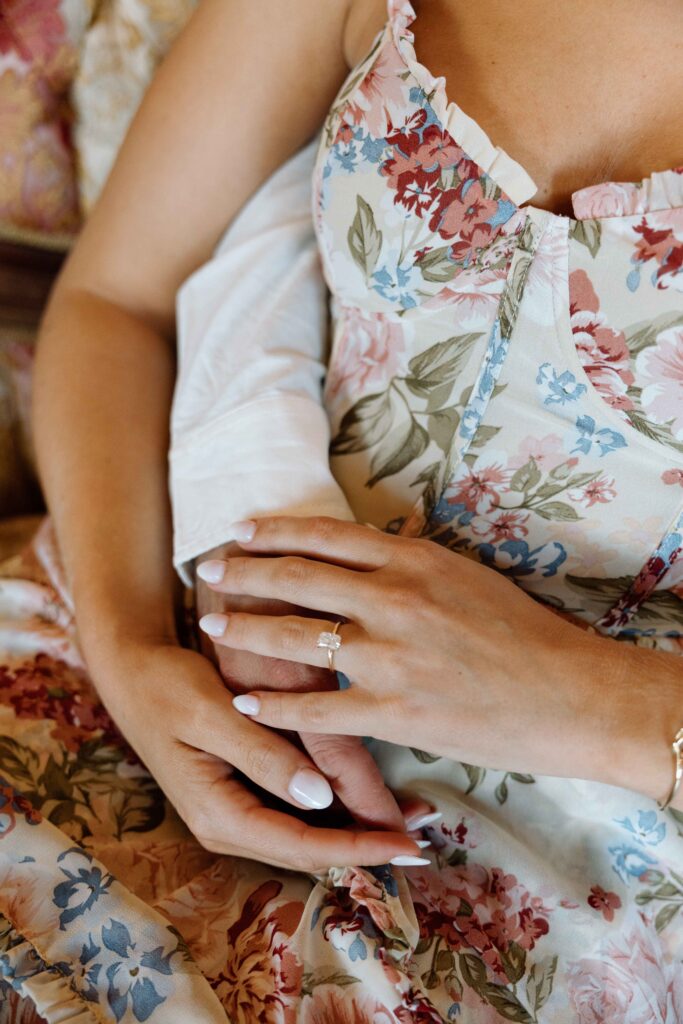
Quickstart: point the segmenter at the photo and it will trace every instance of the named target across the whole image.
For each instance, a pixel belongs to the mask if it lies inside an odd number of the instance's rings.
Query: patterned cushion
[[[3,225],[45,232],[73,233],[79,222],[75,169],[70,136],[71,117],[66,95],[77,66],[77,46],[89,15],[87,0],[3,0],[0,15],[0,233]]]
[[[82,209],[87,213],[97,198],[116,156],[127,129],[158,64],[196,6],[198,0],[110,0],[100,5],[84,39],[78,70],[73,87],[72,98],[76,118],[74,136],[78,159],[79,184]]]

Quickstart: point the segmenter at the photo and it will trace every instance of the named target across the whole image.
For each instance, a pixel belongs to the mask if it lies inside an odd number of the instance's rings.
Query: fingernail
[[[422,828],[435,822],[443,816],[441,812],[436,811],[429,813],[422,813],[406,817],[405,822],[407,830],[410,831]]]
[[[235,540],[243,542],[248,542],[253,539],[256,529],[256,522],[247,520],[233,523],[229,528],[229,533]]]
[[[260,707],[260,699],[254,695],[246,694],[235,696],[232,701],[233,706],[241,713],[249,715],[255,715],[259,713]]]
[[[329,806],[333,799],[333,791],[324,777],[311,769],[305,768],[298,771],[291,780],[288,789],[290,794],[300,803],[307,807],[320,809]]]
[[[431,846],[431,841],[427,840],[415,840],[417,846],[421,848],[427,848]]]
[[[201,629],[210,636],[214,638],[218,638],[223,636],[227,628],[228,618],[225,614],[211,613],[201,617],[198,624]]]
[[[225,575],[225,563],[218,560],[209,560],[197,566],[196,573],[199,578],[208,583],[217,584],[223,580]]]
[[[411,866],[426,865],[431,863],[429,859],[406,855],[400,855],[391,859],[390,864],[398,866]]]

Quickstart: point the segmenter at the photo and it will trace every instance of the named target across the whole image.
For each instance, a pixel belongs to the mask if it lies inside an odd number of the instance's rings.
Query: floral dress
[[[633,792],[587,781],[533,776],[458,763],[418,750],[369,741],[390,786],[429,799],[444,815],[424,831],[432,843],[427,868],[341,866],[315,877],[205,852],[190,837],[96,701],[81,661],[48,525],[28,553],[7,567],[0,591],[2,737],[0,741],[0,966],[7,1021],[365,1024],[499,1024],[679,1024],[683,1019],[683,816]],[[335,327],[325,398],[333,427],[332,466],[359,520],[396,533],[425,536],[512,578],[532,596],[576,623],[626,642],[683,654],[683,395],[683,168],[654,174],[638,184],[607,183],[574,193],[574,217],[557,216],[528,204],[536,189],[528,175],[446,96],[444,84],[416,60],[410,27],[416,16],[409,2],[390,0],[388,21],[367,57],[345,82],[322,131],[314,181],[314,210]]]

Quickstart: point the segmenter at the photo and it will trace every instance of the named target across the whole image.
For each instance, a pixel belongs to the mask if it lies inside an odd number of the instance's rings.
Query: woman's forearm
[[[168,419],[175,369],[172,343],[146,321],[97,294],[58,286],[47,311],[40,333],[36,365],[33,416],[40,476],[54,522],[75,607],[80,636],[86,653],[117,642],[123,637],[164,639],[174,637],[173,590],[170,519],[167,492]]]

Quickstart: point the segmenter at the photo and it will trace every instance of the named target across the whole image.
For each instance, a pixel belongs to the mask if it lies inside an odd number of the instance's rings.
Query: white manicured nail
[[[228,530],[231,537],[238,541],[244,542],[248,542],[252,540],[254,536],[256,528],[256,523],[252,521],[247,520],[245,521],[239,521],[231,524]]]
[[[199,578],[207,583],[216,584],[220,583],[224,579],[225,573],[225,563],[218,560],[209,560],[197,566],[196,573]]]
[[[431,841],[427,840],[415,840],[417,846],[423,849],[432,846]]]
[[[288,789],[290,794],[300,803],[307,807],[319,809],[329,806],[333,799],[333,792],[326,779],[317,772],[307,768],[302,768],[291,779]]]
[[[405,822],[407,830],[411,831],[423,828],[435,822],[443,816],[441,812],[423,813],[406,817]]]
[[[260,709],[260,699],[254,695],[245,694],[236,696],[232,700],[233,706],[240,712],[247,715],[257,715]]]
[[[426,865],[431,863],[429,859],[406,855],[400,855],[391,859],[390,864],[398,866],[411,866]]]
[[[211,613],[201,617],[198,624],[203,631],[213,638],[221,638],[225,633],[229,619],[226,615],[215,613]]]

